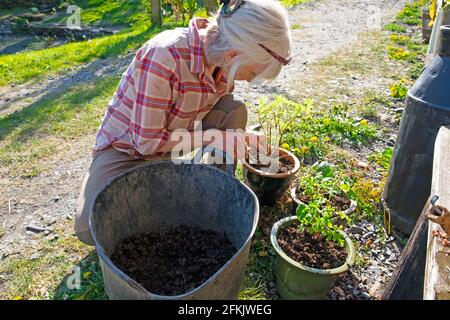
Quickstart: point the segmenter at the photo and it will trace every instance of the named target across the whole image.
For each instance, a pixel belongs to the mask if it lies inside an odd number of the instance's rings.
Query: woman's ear
[[[236,49],[229,49],[225,54],[225,62],[228,64],[230,64],[231,60],[237,56],[243,53],[241,52],[243,51]]]

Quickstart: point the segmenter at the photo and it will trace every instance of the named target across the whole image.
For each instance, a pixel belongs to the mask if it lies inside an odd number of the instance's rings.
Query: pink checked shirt
[[[190,21],[189,28],[179,28],[163,32],[150,40],[139,50],[127,70],[123,75],[117,90],[108,106],[107,111],[97,135],[93,154],[112,145],[116,149],[127,153],[134,158],[152,158],[161,156],[160,148],[168,141],[170,132],[181,128],[194,131],[194,121],[201,121],[223,95],[227,94],[226,85],[226,79],[222,78],[217,87],[210,72],[205,66],[204,53],[198,30],[207,27],[208,20],[195,18]]]

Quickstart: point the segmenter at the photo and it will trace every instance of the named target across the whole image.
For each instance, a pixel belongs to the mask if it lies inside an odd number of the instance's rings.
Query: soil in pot
[[[332,195],[326,195],[326,197],[331,205],[339,211],[346,211],[351,205],[351,201],[347,198],[343,196],[334,194]],[[300,190],[296,189],[296,195],[297,199],[306,204],[308,204],[311,200],[308,196],[304,194],[304,192],[300,187]]]
[[[277,241],[282,250],[293,260],[305,266],[318,269],[324,269],[324,270],[337,268],[344,265],[348,254],[345,247],[340,247],[337,243],[323,239],[316,239],[307,232],[306,231],[301,231],[295,226],[288,227],[281,227],[280,230]]]
[[[180,226],[160,233],[146,233],[126,239],[117,246],[111,257],[112,262],[125,273],[134,279],[150,292],[157,295],[171,296],[183,294],[196,288],[212,276],[236,253],[236,249],[225,235],[213,231],[184,226]]]
[[[277,172],[278,174],[283,173],[287,173],[291,171],[295,168],[295,164],[290,161],[288,161],[290,160],[285,158],[281,158],[277,161],[279,161],[279,167]],[[256,164],[251,164],[252,167],[258,170],[263,171],[269,168],[270,166],[270,164],[262,164],[258,163]]]
[[[332,206],[340,211],[344,211],[348,209],[351,205],[351,201],[349,199],[339,195],[333,195],[327,198]]]

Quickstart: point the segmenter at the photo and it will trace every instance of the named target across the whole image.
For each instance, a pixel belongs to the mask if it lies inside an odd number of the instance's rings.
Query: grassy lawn
[[[81,18],[82,24],[111,23],[126,26],[124,30],[114,35],[83,41],[68,43],[57,47],[8,55],[0,55],[0,87],[10,84],[20,84],[30,80],[39,80],[46,76],[67,72],[76,66],[90,62],[96,59],[103,59],[116,56],[134,51],[162,30],[151,26],[146,10],[141,1],[137,0],[131,1],[82,0],[74,2],[83,8]],[[163,30],[185,25],[187,23],[176,23],[169,17],[165,17]],[[204,16],[204,10],[199,10],[197,15]]]
[[[381,142],[384,131],[377,121],[380,110],[391,108],[394,103],[402,100],[423,66],[422,57],[426,47],[418,39],[405,32],[409,24],[417,21],[421,0],[403,10],[396,20],[387,25],[384,32],[364,35],[358,46],[343,50],[313,66],[312,72],[316,74],[317,87],[310,109],[306,109],[298,121],[296,129],[285,137],[286,145],[302,159],[305,171],[314,161],[325,160],[337,165],[340,171],[353,179],[352,187],[358,198],[358,211],[352,219],[367,218],[377,222],[379,235],[383,237],[383,218],[380,213],[378,203],[393,149],[385,146],[379,151],[367,151],[367,147]],[[80,84],[57,96],[44,99],[18,112],[0,118],[0,150],[1,174],[16,179],[36,176],[46,170],[46,162],[57,154],[70,153],[71,141],[94,134],[105,112],[105,107],[115,91],[119,79],[114,76],[91,83]],[[40,237],[39,255],[35,257],[23,256],[6,258],[0,262],[0,299],[106,299],[97,256],[91,248],[80,243],[73,234],[73,220],[60,220],[56,224],[53,238]],[[71,43],[60,47],[14,55],[0,56],[0,87],[12,83],[20,83],[55,73],[63,72],[72,67],[95,59],[116,56],[136,48],[159,31],[142,25],[116,35],[83,42]],[[290,215],[290,203],[286,196],[280,204],[272,208],[263,206],[259,225],[252,243],[249,263],[240,299],[262,299],[273,298],[275,253],[269,242],[270,229],[275,220]],[[391,84],[382,92],[363,89],[355,93],[343,84],[337,88],[327,84],[339,74],[369,77],[375,68],[380,76],[390,79]],[[106,1],[86,1],[85,19],[93,24],[103,20],[120,21],[120,13],[114,9],[118,1],[110,1],[112,6],[106,6]],[[67,285],[74,266],[81,277],[81,287],[77,290],[70,290]],[[129,12],[134,12],[126,23],[142,20],[136,1],[130,1]],[[364,160],[370,165],[370,172],[358,167],[358,162]],[[366,248],[359,248],[358,266],[363,267],[366,262],[360,255]],[[305,1],[281,1],[286,5],[294,5]],[[4,232],[0,227],[0,239]],[[238,176],[242,179],[241,167]]]
[[[126,26],[124,30],[118,34],[90,40],[70,43],[52,48],[9,55],[0,55],[0,87],[10,84],[20,84],[30,80],[39,80],[46,76],[67,72],[78,65],[90,62],[96,59],[103,59],[120,55],[137,49],[144,43],[162,30],[151,27],[145,6],[141,0],[134,0],[130,1],[118,0],[109,1],[103,0],[80,0],[72,2],[82,8],[81,15],[81,21],[83,25],[105,24]],[[169,29],[186,24],[180,23],[174,23],[170,17],[165,17],[163,29]],[[304,0],[287,0],[281,2],[287,6],[292,6],[306,1]],[[67,16],[63,16],[48,20],[48,22],[64,22]],[[195,15],[200,16],[205,16],[204,9],[200,8]],[[18,9],[14,9],[9,13],[16,13]]]

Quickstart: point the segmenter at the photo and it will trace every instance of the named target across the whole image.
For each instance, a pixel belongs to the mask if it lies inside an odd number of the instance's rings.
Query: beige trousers
[[[127,154],[110,147],[107,149],[97,152],[92,161],[89,169],[82,183],[80,194],[78,199],[77,208],[75,219],[75,230],[78,238],[83,242],[89,245],[95,245],[89,229],[89,216],[97,193],[108,183],[117,176],[128,170],[150,162],[146,160],[134,160]],[[217,129],[221,130],[230,129],[245,129],[247,121],[247,111],[244,102],[231,94],[221,98],[211,111],[207,115],[203,120],[202,124],[203,130],[212,129]]]

